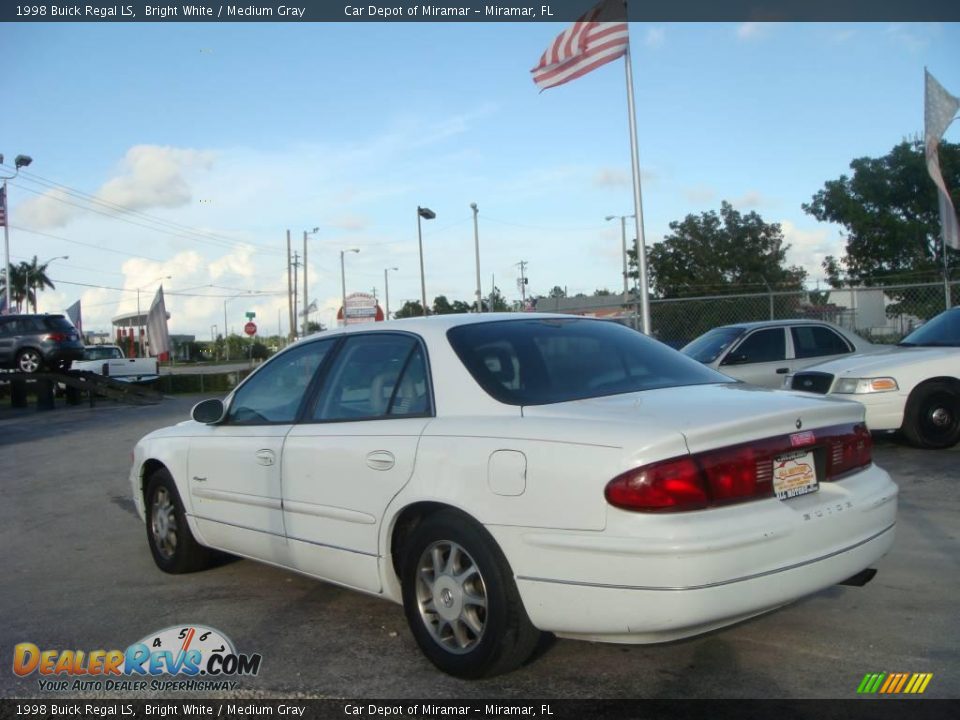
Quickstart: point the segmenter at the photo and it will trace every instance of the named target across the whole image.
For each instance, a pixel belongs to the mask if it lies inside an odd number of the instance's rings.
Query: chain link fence
[[[799,291],[778,291],[756,294],[730,294],[674,299],[650,299],[651,323],[654,336],[673,347],[680,347],[712,328],[724,325],[774,319],[812,319],[830,322],[850,330],[875,343],[896,343],[915,328],[947,307],[947,287],[943,282],[921,284]],[[610,318],[639,327],[637,302],[633,297],[612,296],[569,298],[544,298],[537,302],[536,310]],[[950,307],[960,304],[960,280],[949,284]]]

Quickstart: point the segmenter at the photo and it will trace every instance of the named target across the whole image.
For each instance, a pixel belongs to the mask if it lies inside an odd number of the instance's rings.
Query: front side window
[[[552,318],[471,323],[452,328],[447,334],[454,351],[479,385],[498,401],[513,405],[537,405],[669,387],[725,382],[733,382],[729,378],[703,366],[698,362],[638,332],[617,324],[577,318]]]
[[[841,336],[831,329],[820,326],[799,326],[791,328],[794,346],[794,354],[798,359],[848,353],[853,350]]]
[[[304,396],[316,372],[326,355],[333,346],[335,339],[331,338],[302,345],[280,354],[266,364],[235,392],[226,421],[231,424],[254,425],[262,424],[291,423],[295,421]]]
[[[706,364],[713,362],[745,332],[744,328],[736,327],[723,327],[711,330],[686,345],[681,350],[684,354]]]
[[[748,336],[739,346],[732,351],[725,360],[723,364],[744,364],[779,361],[786,359],[785,333],[782,328],[772,328],[757,331]]]
[[[385,333],[366,333],[347,337],[332,364],[312,415],[314,420],[327,422],[425,415],[428,411],[428,381],[423,351],[416,339],[408,335]]]

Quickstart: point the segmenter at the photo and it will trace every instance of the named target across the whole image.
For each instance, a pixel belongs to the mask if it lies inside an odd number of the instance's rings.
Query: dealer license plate
[[[773,464],[773,486],[777,499],[784,500],[814,492],[820,488],[817,479],[813,452],[808,450],[789,453],[775,458]]]

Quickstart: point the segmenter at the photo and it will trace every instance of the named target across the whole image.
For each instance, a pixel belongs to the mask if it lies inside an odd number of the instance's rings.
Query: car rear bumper
[[[569,637],[616,642],[642,643],[661,642],[697,634],[776,608],[849,578],[878,561],[893,545],[898,489],[883,470],[873,466],[839,482],[823,483],[819,492],[782,502],[774,499],[706,511],[668,515],[643,515],[611,509],[607,529],[598,533],[498,527],[489,527],[510,562],[528,615],[536,627]]]

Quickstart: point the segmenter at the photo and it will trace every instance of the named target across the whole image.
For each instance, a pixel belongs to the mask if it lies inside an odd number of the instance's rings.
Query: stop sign
[[[253,322],[247,322],[244,327],[244,331],[248,336],[252,336],[256,334],[257,330],[257,325]]]

